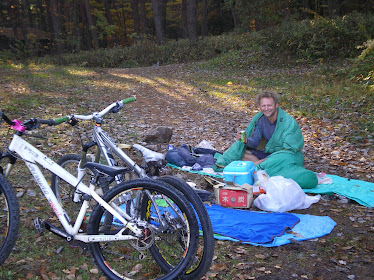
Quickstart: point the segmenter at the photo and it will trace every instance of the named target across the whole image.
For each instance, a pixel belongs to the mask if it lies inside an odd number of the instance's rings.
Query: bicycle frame
[[[18,154],[25,162],[56,215],[68,235],[67,240],[69,241],[72,239],[82,241],[86,243],[92,242],[136,239],[136,237],[131,235],[122,235],[123,231],[128,228],[137,235],[141,235],[141,230],[133,223],[127,221],[124,217],[129,216],[119,209],[115,209],[107,203],[96,193],[94,184],[92,184],[88,187],[75,177],[60,166],[18,135],[14,134],[13,138],[9,146],[9,150]],[[75,186],[79,191],[89,195],[116,218],[123,223],[125,227],[115,235],[87,235],[83,233],[78,233],[88,208],[88,200],[84,200],[74,225],[70,225],[70,219],[65,211],[58,201],[56,197],[36,163],[40,164],[41,166],[67,181],[70,185]],[[11,169],[8,165],[7,170]]]
[[[117,145],[107,134],[102,128],[100,124],[95,124],[93,131],[93,138],[96,143],[98,147],[96,152],[94,161],[98,163],[100,158],[101,153],[103,154],[105,159],[109,166],[116,166],[111,153],[112,152],[116,155],[129,167],[133,169],[133,170],[141,179],[148,178],[148,176],[143,168],[139,166],[127,155]],[[77,169],[77,176],[79,180],[82,180],[86,173],[85,168],[83,168],[85,161],[86,154],[84,153]],[[74,192],[73,199],[74,203],[82,200],[77,187],[77,191]],[[115,177],[117,184],[122,182],[121,175]],[[177,213],[178,211],[176,210],[174,205],[170,204],[168,205]],[[160,211],[156,208],[157,215],[160,215]],[[163,228],[164,223],[161,218],[160,221]],[[150,197],[153,202],[154,198]],[[141,195],[138,191],[137,195]],[[141,201],[138,198],[137,201]]]
[[[113,151],[127,166],[133,169],[138,176],[142,179],[148,177],[144,169],[139,166],[128,156],[118,147],[114,140],[110,138],[100,125],[96,124],[93,129],[93,138],[98,148],[96,152],[94,161],[99,163],[100,155],[103,154],[106,161],[110,166],[114,166],[115,164],[112,156],[109,151]],[[81,181],[86,173],[84,166],[86,154],[85,152],[81,158],[81,161],[77,169],[77,178]],[[80,198],[78,192],[76,191],[72,201],[77,202],[81,199]],[[121,175],[115,177],[117,184],[121,182]]]

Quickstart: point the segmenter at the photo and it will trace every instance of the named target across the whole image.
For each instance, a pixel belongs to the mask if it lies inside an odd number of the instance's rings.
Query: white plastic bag
[[[307,208],[312,204],[318,202],[321,195],[311,196],[306,195],[299,185],[295,181],[291,179],[287,179],[282,176],[272,176],[266,183],[266,194],[261,194],[254,200],[253,205],[262,210],[266,211],[279,212],[283,212],[290,211],[296,209],[303,209]]]

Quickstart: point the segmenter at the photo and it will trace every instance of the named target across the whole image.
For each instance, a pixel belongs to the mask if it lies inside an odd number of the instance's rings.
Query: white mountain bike
[[[143,157],[143,162],[140,166],[133,161],[115,142],[103,129],[103,116],[109,112],[116,113],[127,103],[135,100],[134,96],[119,102],[114,102],[100,112],[95,112],[89,115],[70,115],[69,119],[75,122],[79,120],[92,120],[94,124],[92,137],[93,141],[83,145],[81,154],[68,154],[61,157],[57,163],[77,176],[79,180],[87,180],[87,168],[83,168],[88,163],[94,165],[96,163],[102,162],[110,166],[122,166],[126,168],[128,172],[120,174],[114,177],[109,177],[103,178],[98,183],[104,193],[110,190],[110,185],[119,184],[133,178],[139,178],[143,179],[152,177],[159,181],[164,182],[171,185],[183,194],[191,204],[199,220],[200,232],[199,249],[192,265],[181,278],[190,280],[199,279],[209,270],[214,254],[214,240],[212,226],[206,209],[197,193],[186,183],[180,179],[172,176],[153,176],[159,175],[158,168],[162,167],[161,162],[165,156],[137,144],[131,145],[123,145],[120,147],[134,148],[142,153]],[[82,201],[82,195],[75,189],[73,189],[56,175],[53,174],[51,186],[56,196],[65,207],[65,209],[69,209],[75,205],[79,206]],[[168,269],[169,263],[161,258],[154,258],[160,261],[158,264],[164,269]],[[132,212],[131,205],[127,203],[127,212],[130,216]],[[88,152],[96,146],[96,152],[88,156]],[[149,249],[153,254],[153,248]]]
[[[42,124],[55,125],[70,120],[66,117],[53,120],[45,120],[34,118],[22,123],[16,120],[12,121],[0,111],[1,118],[7,122],[15,132],[6,152],[1,153],[0,160],[9,159],[6,169],[0,168],[0,265],[6,260],[16,242],[20,218],[18,202],[13,189],[6,177],[10,175],[11,170],[17,159],[23,160],[32,174],[61,224],[62,229],[42,219],[35,219],[36,229],[40,232],[47,230],[65,239],[68,243],[81,245],[88,248],[95,263],[105,276],[111,279],[174,279],[184,274],[195,257],[198,240],[198,223],[190,202],[177,190],[171,186],[159,181],[148,179],[139,179],[126,182],[117,185],[102,196],[97,185],[105,178],[112,178],[129,171],[127,167],[116,167],[94,163],[87,163],[84,167],[90,170],[92,178],[88,186],[49,158],[21,137],[28,131],[35,129]],[[38,166],[43,167],[65,181],[80,194],[81,200],[80,208],[73,220],[61,205]],[[89,206],[92,201],[97,202],[93,209]],[[131,204],[131,215],[126,211]],[[160,268],[159,263],[169,263]]]

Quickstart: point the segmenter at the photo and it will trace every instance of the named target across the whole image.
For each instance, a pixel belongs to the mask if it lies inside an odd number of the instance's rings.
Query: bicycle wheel
[[[15,192],[6,178],[0,173],[0,265],[4,262],[11,252],[16,242],[18,232],[20,216],[19,211],[19,207]]]
[[[119,185],[108,192],[103,199],[114,207],[118,207],[126,212],[127,204],[131,203],[135,206],[133,220],[144,232],[143,237],[125,241],[103,242],[89,243],[90,252],[95,263],[102,272],[111,279],[174,279],[180,275],[183,275],[190,265],[196,252],[198,239],[198,226],[196,217],[190,205],[184,197],[173,188],[160,182],[148,180],[134,180]],[[133,234],[124,225],[114,218],[108,223],[106,212],[99,204],[94,210],[91,215],[88,227],[88,234],[116,234],[123,229],[123,234]],[[158,264],[163,261],[154,258],[162,258],[168,261],[169,267],[163,271]],[[149,252],[150,250],[157,251],[157,254]]]
[[[180,278],[190,280],[199,279],[206,274],[209,269],[213,259],[214,253],[214,239],[212,225],[207,211],[203,203],[198,195],[187,183],[180,179],[176,177],[170,176],[163,176],[156,179],[167,183],[175,188],[179,191],[183,193],[187,199],[191,204],[195,211],[199,220],[200,231],[200,235],[198,248],[196,256],[191,268]],[[166,260],[158,265],[163,266],[168,267]]]

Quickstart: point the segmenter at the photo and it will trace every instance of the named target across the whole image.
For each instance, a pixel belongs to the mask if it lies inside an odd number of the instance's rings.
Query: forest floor
[[[86,114],[100,110],[116,100],[136,95],[137,101],[127,105],[117,114],[108,116],[104,126],[120,143],[143,143],[144,134],[160,126],[173,127],[173,134],[170,144],[177,146],[184,143],[194,146],[204,140],[209,141],[217,150],[224,151],[235,139],[235,131],[244,129],[252,117],[258,110],[254,102],[254,95],[247,94],[254,86],[251,81],[261,71],[254,69],[245,73],[223,73],[213,70],[202,70],[198,65],[173,65],[131,69],[31,68],[25,69],[1,70],[0,74],[2,91],[1,95],[2,109],[12,117],[23,118],[35,117],[52,118],[73,113]],[[374,279],[374,210],[360,205],[353,201],[342,203],[331,196],[324,196],[321,200],[304,210],[290,211],[296,213],[331,217],[337,224],[331,233],[323,237],[272,248],[259,247],[228,241],[215,241],[215,256],[210,270],[205,279],[364,279]],[[46,209],[38,204],[41,200],[33,198],[33,203],[27,202],[29,188],[37,190],[29,175],[22,174],[18,166],[18,178],[9,178],[21,195],[22,229],[16,248],[0,270],[0,279],[100,279],[97,275],[87,272],[87,263],[93,264],[82,255],[77,264],[69,260],[77,251],[69,252],[69,247],[52,236],[39,237],[33,230],[31,217]],[[349,119],[321,119],[289,110],[300,124],[305,140],[304,154],[306,167],[313,171],[373,182],[374,178],[373,138],[369,135],[362,135],[363,140],[354,143],[347,140],[342,133],[351,134]],[[35,139],[35,144],[55,159],[66,153],[80,152],[80,144],[78,133],[84,138],[89,136],[91,124],[81,124],[76,129],[67,126],[50,127],[45,139]],[[211,191],[211,187],[198,175],[185,172],[173,171],[181,177],[196,183],[197,187]],[[302,78],[314,69],[287,69],[289,75],[298,75]],[[286,93],[281,93],[281,106],[293,101]],[[149,146],[161,152],[166,152],[167,144]],[[17,106],[12,106],[13,100],[20,100]],[[6,134],[2,129],[2,140]],[[273,75],[268,70],[265,75]]]

